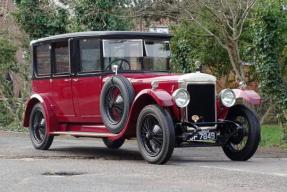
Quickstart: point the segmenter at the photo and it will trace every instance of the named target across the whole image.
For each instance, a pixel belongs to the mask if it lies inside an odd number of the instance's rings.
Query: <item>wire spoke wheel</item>
[[[243,105],[236,105],[230,109],[228,114],[227,119],[236,123],[242,127],[236,131],[235,129],[230,127],[226,127],[225,129],[227,136],[231,135],[231,137],[226,144],[222,146],[224,152],[231,160],[238,161],[245,161],[252,157],[256,151],[258,147],[260,139],[260,125],[258,120],[255,114],[252,110],[247,107]]]
[[[108,91],[107,96],[105,99],[105,104],[108,118],[112,123],[113,124],[118,124],[121,120],[123,116],[124,108],[124,102],[123,97],[121,94],[120,89],[116,86],[111,86]]]
[[[33,136],[37,143],[42,143],[44,141],[46,133],[46,126],[45,119],[41,111],[35,111],[34,116],[33,114],[33,119],[32,130]]]
[[[139,115],[137,122],[137,126],[136,131],[139,149],[141,153],[142,157],[150,163],[157,164],[163,164],[167,162],[171,156],[173,152],[175,144],[175,139],[174,122],[173,122],[169,112],[165,109],[163,109],[156,105],[148,105],[143,108]]]
[[[143,121],[141,129],[141,136],[143,144],[143,145],[148,153],[152,156],[156,156],[157,155],[161,152],[163,144],[163,133],[162,129],[159,124],[159,123],[155,117],[151,114],[147,115],[146,115]]]
[[[240,125],[242,129],[238,130],[238,131],[230,140],[230,144],[234,151],[239,151],[243,150],[247,143],[248,139],[248,135],[250,127],[249,123],[247,118],[243,116],[238,116],[235,118],[235,122]]]
[[[39,103],[34,106],[31,112],[29,123],[29,131],[31,140],[34,147],[34,148],[42,150],[48,150],[51,145],[53,141],[54,136],[53,135],[49,135],[47,123],[46,122],[44,110],[41,104]]]
[[[101,91],[100,100],[100,110],[103,122],[103,123],[111,133],[117,134],[124,129],[128,121],[130,111],[131,107],[134,97],[134,91],[133,86],[130,81],[126,78],[122,76],[116,75],[118,76],[113,76],[106,79]]]

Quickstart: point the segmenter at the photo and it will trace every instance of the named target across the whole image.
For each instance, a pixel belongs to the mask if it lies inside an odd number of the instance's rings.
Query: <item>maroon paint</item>
[[[82,122],[91,123],[102,123],[102,121],[100,113],[99,103],[100,101],[99,96],[101,92],[102,84],[102,78],[99,74],[98,76],[88,77],[76,77],[72,79],[72,90],[74,98],[74,104],[77,117],[80,117],[78,121]]]
[[[233,90],[235,94],[237,99],[240,98],[244,99],[246,101],[251,104],[255,105],[259,105],[261,102],[261,96],[260,98],[259,94],[252,90],[238,89],[233,89]]]
[[[99,102],[101,89],[106,79],[114,74],[108,75],[96,75],[88,77],[83,77],[79,76],[73,77],[62,77],[51,79],[41,79],[33,80],[32,85],[32,95],[27,104],[26,111],[24,117],[24,126],[29,127],[29,118],[31,110],[35,103],[39,102],[44,106],[49,134],[56,131],[77,131],[84,132],[109,133],[108,129],[103,126],[99,108]],[[174,103],[171,96],[174,91],[178,88],[178,79],[179,75],[167,73],[125,73],[120,75],[124,76],[130,80],[135,91],[135,98],[130,111],[126,127],[116,136],[109,138],[113,140],[123,137],[131,137],[135,136],[135,128],[137,116],[143,107],[149,104],[155,103],[164,108],[168,108],[175,119],[180,120],[180,109]],[[247,90],[235,90],[236,96],[256,105],[260,99],[259,95],[253,91]],[[222,106],[217,99],[217,113],[218,119],[225,119],[229,109]],[[158,81],[158,87],[153,90],[150,84],[154,81]]]

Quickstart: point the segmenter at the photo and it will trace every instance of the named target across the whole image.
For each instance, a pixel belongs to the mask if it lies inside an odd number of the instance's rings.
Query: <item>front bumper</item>
[[[221,120],[223,121],[213,122],[195,123],[185,122],[181,122],[176,124],[176,129],[180,130],[180,134],[178,136],[177,140],[180,141],[181,145],[188,146],[192,146],[195,144],[200,146],[204,146],[204,145],[208,146],[212,145],[213,146],[221,146],[226,144],[229,140],[232,137],[239,132],[242,128],[240,125],[235,122],[227,120]],[[191,141],[191,138],[197,134],[201,132],[202,131],[211,131],[216,132],[217,135],[216,140],[206,141]]]

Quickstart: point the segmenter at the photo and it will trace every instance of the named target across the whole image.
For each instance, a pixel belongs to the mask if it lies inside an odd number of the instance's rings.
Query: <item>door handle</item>
[[[64,82],[68,82],[72,80],[70,79],[64,79]]]
[[[76,78],[72,80],[75,82],[78,82],[79,80],[80,79]]]

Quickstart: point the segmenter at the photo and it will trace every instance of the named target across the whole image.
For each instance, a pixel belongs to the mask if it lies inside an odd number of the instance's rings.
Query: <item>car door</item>
[[[68,40],[56,42],[51,44],[52,50],[53,75],[52,82],[52,90],[53,94],[54,110],[57,117],[59,121],[65,122],[69,122],[74,120],[75,114],[73,98],[72,90],[71,73],[71,68],[69,56],[69,49]]]
[[[76,40],[77,47],[76,45],[77,52],[77,59],[74,59],[77,71],[76,75],[72,79],[72,86],[77,116],[79,117],[79,121],[85,122],[100,123],[102,122],[99,108],[100,96],[102,84],[101,69],[101,40],[94,38],[84,38]]]

